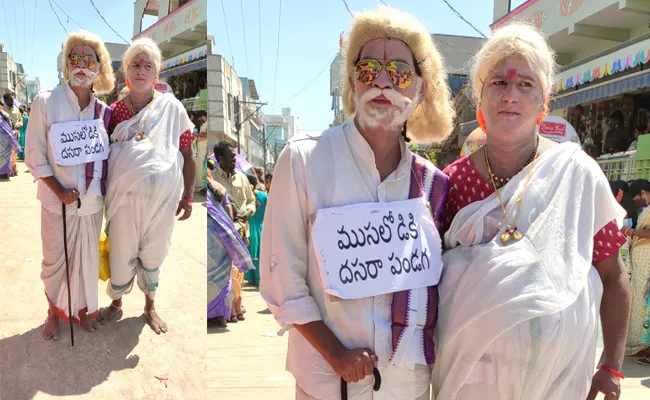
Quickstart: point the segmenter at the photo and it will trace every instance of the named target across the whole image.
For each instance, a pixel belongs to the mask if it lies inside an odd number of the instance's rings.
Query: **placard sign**
[[[422,198],[385,203],[366,203],[318,210],[312,230],[312,237],[325,292],[344,299],[357,299],[438,284],[442,269],[441,240],[430,213]]]
[[[57,165],[68,166],[83,164],[90,162],[105,160],[109,157],[109,139],[103,122],[100,118],[95,120],[79,121],[72,121],[53,124],[50,129],[49,138],[55,157]]]

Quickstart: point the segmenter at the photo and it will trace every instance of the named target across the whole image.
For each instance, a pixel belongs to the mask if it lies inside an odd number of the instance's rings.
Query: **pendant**
[[[523,238],[523,234],[515,227],[507,226],[506,230],[500,237],[501,240],[503,244],[507,244],[510,240],[511,239],[515,239],[513,240],[518,241]]]
[[[137,141],[141,141],[145,139],[146,138],[146,134],[145,136],[144,132],[142,132],[138,133],[135,137],[136,142]]]
[[[509,232],[507,231],[500,236],[500,238],[503,244],[505,244],[509,241],[511,236]]]

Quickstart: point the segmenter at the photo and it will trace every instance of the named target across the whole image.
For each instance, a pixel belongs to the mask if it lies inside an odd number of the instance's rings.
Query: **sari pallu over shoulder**
[[[110,220],[126,194],[140,181],[154,174],[161,173],[176,165],[181,169],[183,164],[183,158],[179,151],[179,139],[182,133],[191,128],[191,122],[183,105],[171,94],[167,93],[155,97],[151,104],[132,118],[122,122],[115,127],[113,135],[117,140],[112,143],[108,164],[108,179],[109,185],[106,200],[106,219]],[[142,130],[147,137],[143,140],[138,140],[129,137],[128,132],[133,129]]]
[[[6,163],[7,161],[11,159],[11,154],[12,150],[17,153],[22,151],[20,144],[18,140],[13,133],[13,131],[7,122],[0,115],[0,167]]]
[[[459,211],[444,238],[447,250],[443,256],[444,269],[439,289],[438,359],[434,368],[433,379],[436,395],[453,399],[474,372],[473,368],[482,362],[485,351],[495,340],[526,321],[560,312],[571,307],[591,307],[600,302],[602,286],[592,265],[593,236],[614,218],[620,225],[625,214],[612,195],[607,180],[597,164],[574,144],[566,143],[553,147],[538,157],[520,207],[517,227],[524,235],[522,240],[503,245],[499,237],[504,229],[504,217],[496,193]],[[524,188],[530,164],[500,190],[511,224],[517,211],[517,201]],[[546,366],[572,356],[561,354],[559,347],[545,349]],[[530,393],[531,399],[543,398],[546,388],[540,385],[540,396]],[[590,304],[574,305],[579,296]],[[595,332],[596,326],[585,326],[584,332]]]

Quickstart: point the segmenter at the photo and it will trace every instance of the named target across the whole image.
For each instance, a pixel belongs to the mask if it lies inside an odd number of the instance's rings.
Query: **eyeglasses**
[[[83,61],[85,66],[89,69],[93,69],[96,65],[97,60],[94,56],[90,55],[84,55],[73,53],[68,58],[70,64],[73,68],[77,68],[80,66],[80,62]]]
[[[371,59],[363,59],[356,63],[355,70],[356,79],[362,84],[367,86],[373,83],[379,76],[383,68],[386,70],[392,83],[398,88],[403,89],[411,85],[413,81],[413,74],[412,69],[407,63],[399,61],[388,61],[385,66],[377,60]]]

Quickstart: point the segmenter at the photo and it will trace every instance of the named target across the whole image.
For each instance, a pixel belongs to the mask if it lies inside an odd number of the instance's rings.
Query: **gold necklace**
[[[531,167],[527,175],[524,187],[518,199],[516,199],[517,211],[512,225],[508,225],[508,214],[500,194],[500,188],[497,188],[490,165],[487,150],[487,146],[484,147],[485,160],[491,182],[494,188],[501,206],[504,217],[506,228],[505,232],[500,237],[503,244],[507,244],[512,239],[518,241],[522,239],[524,235],[518,230],[517,225],[518,218],[521,207],[521,202],[525,193],[534,169],[535,164],[539,154],[539,137],[538,135],[536,150],[533,158]]]
[[[155,95],[149,103],[148,102],[147,110],[143,118],[143,122],[141,127],[141,131],[135,136],[135,140],[137,141],[141,141],[147,138],[149,136],[144,133],[144,132],[149,112],[153,102]]]
[[[134,104],[133,103],[132,98],[129,94],[128,99],[128,105],[126,101],[124,103],[132,114],[133,114],[134,117],[136,115],[149,104],[152,102],[155,96],[155,92],[152,96],[151,100],[141,108],[140,109],[136,109]]]

